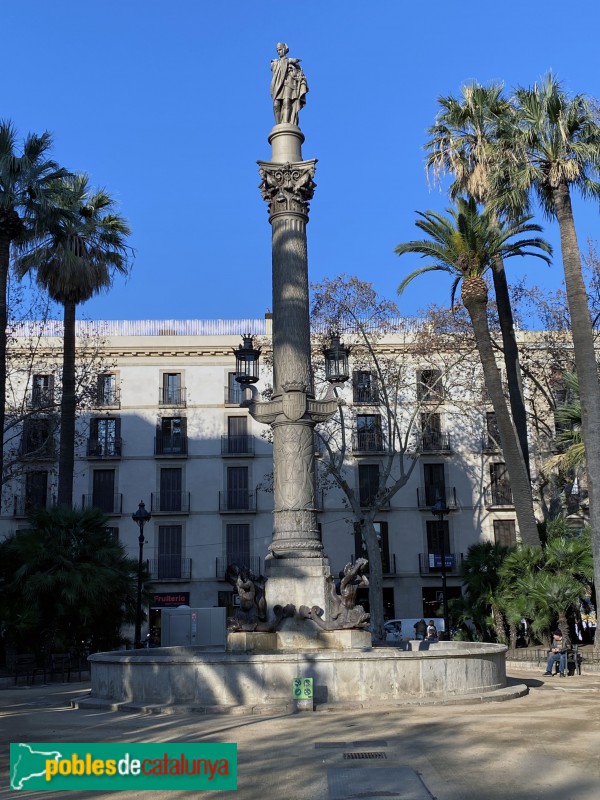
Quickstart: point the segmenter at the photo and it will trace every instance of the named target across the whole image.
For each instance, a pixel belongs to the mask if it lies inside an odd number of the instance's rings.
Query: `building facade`
[[[243,333],[253,332],[269,350],[270,318],[266,320],[98,323],[102,366],[93,377],[88,407],[79,417],[73,500],[82,507],[97,506],[107,514],[109,528],[133,557],[137,556],[139,531],[131,516],[142,499],[153,516],[145,528],[144,554],[152,580],[151,630],[159,630],[161,608],[185,604],[195,607],[233,606],[232,588],[224,579],[228,563],[245,564],[260,574],[272,533],[272,448],[267,428],[253,420],[244,404],[252,392],[269,393],[268,357],[261,369],[261,380],[252,391],[235,382],[235,354]],[[460,564],[470,545],[483,540],[513,545],[519,539],[509,480],[498,441],[493,412],[486,399],[476,361],[463,356],[451,366],[444,355],[421,355],[406,345],[406,337],[388,335],[377,346],[403,361],[403,386],[396,414],[405,435],[400,456],[411,475],[375,518],[382,552],[384,605],[388,619],[441,615],[441,572],[444,559],[449,599],[461,593]],[[14,433],[17,470],[4,488],[0,524],[4,536],[25,526],[28,510],[54,503],[57,478],[56,402],[60,391],[60,372],[35,367],[41,358],[15,382],[27,411]],[[348,382],[340,390],[347,450],[343,474],[365,508],[369,506],[388,447],[388,417],[377,375],[364,360],[355,359]],[[346,496],[326,475],[324,440],[334,443],[335,427],[315,437],[315,454],[322,478],[315,490],[322,538],[334,574],[364,552]],[[55,358],[61,343],[59,328],[45,331],[44,346]],[[432,506],[443,497],[449,510],[443,520],[432,514]]]

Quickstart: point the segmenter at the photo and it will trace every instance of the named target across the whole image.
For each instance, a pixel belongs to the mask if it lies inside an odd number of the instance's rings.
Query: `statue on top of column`
[[[275,120],[276,124],[289,124],[298,126],[298,117],[300,109],[305,105],[308,88],[305,76],[300,65],[300,59],[288,58],[286,54],[290,51],[286,43],[279,42],[276,47],[279,57],[271,61],[272,76],[270,90],[273,101]]]

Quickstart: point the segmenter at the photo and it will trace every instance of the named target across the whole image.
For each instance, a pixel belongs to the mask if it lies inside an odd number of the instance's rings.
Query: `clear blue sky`
[[[53,131],[56,158],[69,169],[88,172],[94,185],[106,187],[119,200],[120,210],[130,222],[136,257],[131,277],[82,307],[83,316],[99,319],[260,317],[270,305],[270,233],[266,205],[259,194],[256,159],[269,160],[268,134],[273,124],[269,67],[278,40],[288,42],[291,56],[301,58],[310,89],[300,123],[306,137],[303,158],[319,158],[308,233],[310,280],[345,272],[372,281],[382,294],[394,298],[399,281],[417,262],[393,254],[395,244],[416,237],[414,210],[445,209],[446,196],[428,185],[423,167],[425,131],[435,118],[437,96],[458,92],[464,82],[501,80],[509,87],[532,84],[552,68],[568,90],[600,96],[598,57],[599,5],[588,1],[573,7],[551,0],[536,3],[508,0],[499,5],[469,0],[457,4],[310,0],[303,2],[176,0],[105,0],[101,2],[31,0],[5,3],[0,7],[2,83],[0,117],[11,119],[20,133]],[[430,301],[444,302],[449,295],[449,277],[435,274],[414,284],[399,301],[403,314],[413,314]],[[514,275],[526,273],[534,284],[558,286],[562,271],[556,227],[552,222],[546,232],[558,251],[551,269],[536,259],[509,265]],[[598,238],[598,206],[575,204],[576,222],[582,248],[588,237]]]

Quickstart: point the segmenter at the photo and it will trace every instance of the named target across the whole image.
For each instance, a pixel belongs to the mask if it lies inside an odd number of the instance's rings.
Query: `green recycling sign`
[[[292,680],[292,697],[297,700],[310,699],[313,697],[313,678],[297,678]]]

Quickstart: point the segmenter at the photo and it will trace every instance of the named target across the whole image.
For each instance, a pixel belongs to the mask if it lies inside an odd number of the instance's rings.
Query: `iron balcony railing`
[[[185,407],[186,403],[186,389],[182,387],[177,388],[169,387],[159,387],[159,406]]]
[[[423,432],[418,435],[418,449],[422,452],[451,452],[451,443],[450,434],[437,431],[430,431],[428,432]]]
[[[378,405],[380,401],[379,393],[375,387],[370,387],[356,386],[353,386],[353,403],[357,405]]]
[[[56,444],[53,436],[49,435],[48,438],[40,442],[25,438],[21,442],[19,449],[19,455],[21,458],[35,460],[56,460],[57,452]]]
[[[192,559],[178,555],[161,555],[156,558],[148,559],[147,563],[151,580],[159,581],[183,580],[187,581],[191,579],[192,565]]]
[[[95,400],[96,407],[105,408],[118,408],[121,404],[120,390],[119,386],[114,388],[102,388],[97,390]]]
[[[53,495],[49,494],[45,497],[36,497],[25,495],[13,495],[13,515],[19,517],[26,517],[31,511],[51,508],[55,503],[55,499]]]
[[[499,452],[501,449],[498,441],[493,437],[488,435],[482,438],[481,447],[483,452]]]
[[[221,455],[226,456],[254,455],[254,437],[247,435],[223,435],[221,438]]]
[[[216,578],[222,580],[224,579],[227,567],[234,564],[240,568],[244,568],[248,569],[257,576],[263,573],[263,561],[261,557],[257,556],[250,556],[246,554],[229,553],[226,557],[216,557]]]
[[[241,384],[236,384],[235,386],[229,387],[228,386],[224,387],[224,405],[240,405],[251,396],[248,389]]]
[[[385,444],[383,434],[381,430],[360,430],[352,432],[352,449],[354,453],[378,453],[385,452]]]
[[[442,571],[442,557],[441,553],[419,553],[419,570],[421,575],[434,574],[440,574]],[[459,574],[463,558],[463,554],[445,553],[445,559],[446,573],[453,575]]]
[[[382,568],[382,572],[383,576],[397,575],[396,562],[396,554],[394,553],[390,554],[383,551],[381,552]],[[350,561],[353,565],[357,557],[366,558],[367,554],[366,551],[357,556],[355,553],[351,553]],[[369,566],[368,563],[363,572],[368,575],[369,573]]]
[[[513,506],[514,504],[511,488],[506,486],[498,487],[491,486],[486,488],[485,493],[485,501],[487,506]]]
[[[168,491],[167,492],[151,493],[151,513],[189,513],[190,505],[190,492]]]
[[[174,455],[177,456],[187,455],[188,449],[188,443],[187,436],[180,434],[175,435],[159,434],[155,438],[154,453],[158,456]]]
[[[108,441],[101,441],[94,438],[89,438],[87,444],[87,456],[91,458],[120,458],[122,454],[122,439],[118,438]]]
[[[83,510],[93,507],[97,508],[108,514],[122,514],[122,493],[110,494],[112,493],[96,493],[82,496],[82,506]]]
[[[232,490],[219,491],[219,512],[256,512],[256,491],[240,490]]]
[[[417,507],[421,510],[430,510],[440,499],[445,500],[447,508],[451,511],[456,510],[458,506],[455,487],[449,487],[432,485],[428,485],[417,489]]]
[[[44,388],[34,387],[27,401],[28,408],[33,409],[50,409],[55,407],[56,401],[54,390],[49,388]]]

